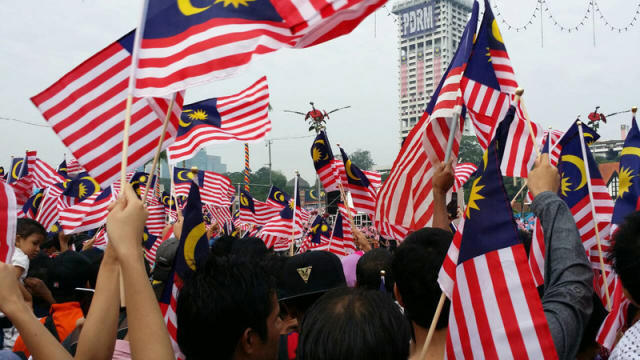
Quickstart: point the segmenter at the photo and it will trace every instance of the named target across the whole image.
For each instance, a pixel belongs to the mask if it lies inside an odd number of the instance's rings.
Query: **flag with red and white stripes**
[[[557,359],[557,355],[541,302],[534,285],[524,248],[518,236],[509,199],[504,189],[500,167],[502,150],[497,146],[505,146],[505,140],[516,110],[512,107],[496,132],[496,137],[489,145],[484,155],[485,160],[471,191],[463,225],[465,231],[458,231],[440,273],[447,278],[438,278],[444,292],[450,296],[451,302],[446,350],[447,359],[472,359],[480,353],[487,358],[512,358]]]
[[[166,224],[165,218],[166,218],[165,208],[160,199],[152,195],[147,198],[147,204],[148,216],[145,225],[147,229],[149,234],[153,236],[160,237],[164,228]]]
[[[0,247],[0,262],[9,263],[11,260],[15,247],[15,243],[17,219],[17,213],[18,209],[13,188],[8,183],[0,182]]]
[[[224,207],[216,206],[209,204],[202,204],[207,211],[213,220],[222,227],[226,224],[231,223],[232,219],[231,213],[229,207]]]
[[[377,171],[371,170],[362,170],[362,171],[366,176],[373,187],[376,191],[382,186],[382,178],[381,174]]]
[[[31,172],[33,179],[33,184],[36,188],[41,189],[45,189],[57,183],[64,182],[65,178],[59,174],[56,170],[41,159],[36,159],[35,164]]]
[[[177,345],[177,324],[176,309],[178,296],[183,284],[184,280],[193,275],[197,269],[203,266],[207,259],[210,249],[202,213],[202,203],[200,198],[198,186],[194,184],[189,193],[187,203],[185,207],[183,228],[169,280],[166,281],[165,287],[159,301],[163,316],[170,336],[175,349],[180,349]]]
[[[200,193],[203,203],[210,204],[217,206],[230,206],[232,197],[235,191],[229,178],[223,175],[211,171],[199,170],[195,172],[189,169],[180,168],[174,167],[174,184],[176,196],[187,196],[192,182],[196,182],[200,188]]]
[[[34,151],[27,151],[24,158],[12,158],[11,171],[8,175],[7,183],[13,187],[18,207],[22,207],[32,194],[33,186],[33,177],[32,175],[36,160],[37,153]],[[31,167],[31,173],[29,172]],[[26,158],[26,163],[24,160]]]
[[[482,148],[486,149],[499,123],[504,117],[513,99],[518,86],[512,65],[498,28],[489,3],[485,0],[485,12],[474,46],[474,50],[470,58],[461,83],[465,103],[472,121],[478,141]],[[540,143],[540,139],[542,135],[542,128],[532,121],[530,130],[522,108],[522,100],[517,104],[516,120],[512,122],[505,150],[506,155],[503,159],[502,170],[504,176],[526,177],[536,157],[535,146]],[[536,142],[532,142],[531,129]]]
[[[478,17],[478,5],[475,1],[470,19],[466,26],[457,50],[421,119],[410,132],[405,140],[388,177],[378,193],[375,212],[375,225],[382,235],[391,236],[398,240],[404,239],[400,235],[428,226],[432,222],[433,208],[432,187],[433,161],[444,161],[450,129],[449,120],[456,116],[460,116],[459,128],[456,132],[451,155],[452,159],[457,158],[465,113],[460,85],[460,81],[470,55]]]
[[[111,202],[115,200],[110,186],[104,190],[94,194],[88,198],[70,207],[63,208],[59,209],[59,222],[62,229],[65,234],[73,234],[97,228],[105,224],[108,213],[108,207]]]
[[[566,202],[573,215],[585,249],[594,269],[594,289],[605,305],[607,304],[604,284],[605,280],[601,275],[600,258],[604,261],[606,281],[609,290],[609,294],[613,293],[615,284],[615,274],[608,259],[608,254],[611,243],[611,222],[614,208],[614,204],[600,173],[594,158],[585,142],[596,141],[600,136],[587,126],[582,123],[583,138],[580,137],[577,123],[574,122],[560,142],[562,149],[558,166],[558,170],[561,175],[560,197]],[[598,251],[596,235],[596,223],[601,244],[602,254]],[[583,146],[586,154],[586,159],[582,151]],[[590,197],[590,191],[593,198],[593,203]]]
[[[65,170],[68,176],[73,176],[86,171],[78,161],[72,156],[70,156],[68,160],[64,160],[66,161],[66,168]]]
[[[324,130],[321,130],[314,140],[310,152],[313,163],[323,188],[328,192],[339,190],[339,183],[340,179],[337,170],[342,169],[344,174],[344,169],[341,164],[340,160],[335,159],[327,136]],[[346,173],[345,176],[345,182],[342,184],[346,186]]]
[[[240,199],[240,203],[239,218],[241,222],[262,226],[266,225],[268,221],[278,214],[282,208],[269,205],[268,204],[254,199],[248,191],[241,190]]]
[[[363,171],[353,164],[344,150],[340,148],[347,179],[345,189],[350,192],[354,208],[359,211],[369,214],[373,216],[375,213],[375,207],[377,196],[376,190]]]
[[[454,172],[455,182],[454,180],[453,191],[455,192],[463,186],[477,169],[477,165],[470,163],[462,163],[456,165]]]
[[[157,0],[149,3],[139,54],[140,58],[136,74],[136,96],[161,96],[193,86],[229,77],[247,66],[253,58],[283,48],[304,48],[319,44],[349,33],[371,13],[384,4],[386,0],[356,0],[340,1],[334,0],[312,1],[287,0],[274,2],[243,2],[241,7],[236,2],[233,9],[226,8],[229,3],[216,3],[197,8],[170,0]]]
[[[106,187],[118,179],[120,172],[127,90],[130,71],[134,32],[132,31],[85,61],[48,88],[31,99],[55,132],[81,165],[102,187]],[[128,171],[143,165],[152,158],[159,142],[160,134],[169,104],[168,99],[150,98],[134,98],[131,109],[131,123],[129,134]],[[177,131],[183,98],[182,94],[177,94],[162,148],[166,149],[173,141]],[[74,167],[72,158],[67,163],[67,169]]]
[[[268,116],[269,98],[267,80],[264,76],[255,83],[246,89],[236,94],[222,97],[204,100],[184,106],[176,139],[169,147],[167,152],[170,163],[175,163],[192,158],[203,148],[207,146],[234,141],[253,142],[262,140],[271,130],[271,123]]]

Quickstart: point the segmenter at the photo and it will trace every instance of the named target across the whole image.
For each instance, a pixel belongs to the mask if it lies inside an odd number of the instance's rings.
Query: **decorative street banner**
[[[401,23],[402,33],[403,38],[424,34],[435,30],[435,24],[434,1],[431,1],[416,5],[405,9],[398,12]]]

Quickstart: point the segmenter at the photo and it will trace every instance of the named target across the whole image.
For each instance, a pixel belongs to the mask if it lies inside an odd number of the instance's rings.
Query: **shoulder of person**
[[[29,264],[29,259],[27,255],[20,249],[16,248],[12,256],[12,257],[11,261],[12,265],[20,267],[26,270],[28,268]]]

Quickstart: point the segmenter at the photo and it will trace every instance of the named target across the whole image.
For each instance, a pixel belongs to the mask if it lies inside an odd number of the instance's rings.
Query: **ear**
[[[404,301],[403,303],[402,297],[397,286],[397,283],[394,283],[393,292],[396,299],[400,305],[404,308],[405,306]]]
[[[257,339],[255,339],[255,332],[250,328],[245,329],[240,338],[237,349],[242,353],[247,354],[251,354],[254,352],[254,348],[256,344]]]

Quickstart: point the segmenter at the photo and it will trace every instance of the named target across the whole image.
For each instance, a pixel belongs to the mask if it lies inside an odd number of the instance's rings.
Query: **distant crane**
[[[306,113],[290,110],[283,110],[286,112],[297,114],[305,116],[305,121],[309,121],[310,126],[308,130],[309,131],[315,130],[316,133],[318,133],[326,128],[326,119],[330,119],[329,115],[335,112],[344,109],[352,107],[348,106],[337,108],[328,112],[324,110],[315,109],[314,102],[310,102],[312,109]]]

